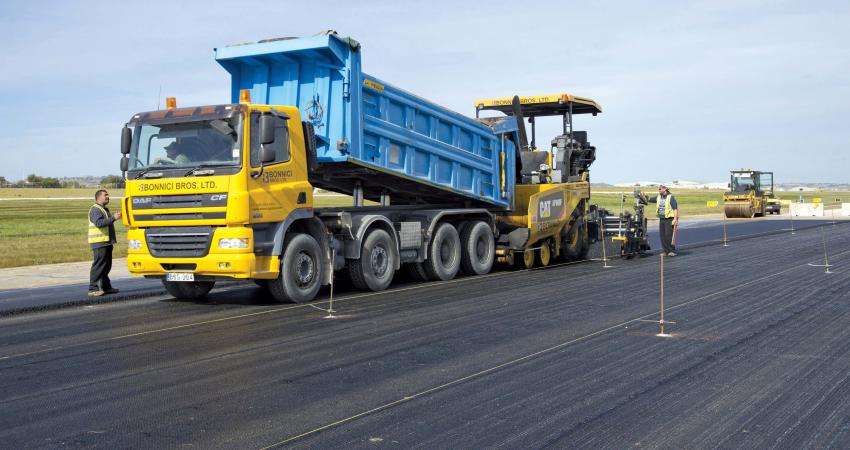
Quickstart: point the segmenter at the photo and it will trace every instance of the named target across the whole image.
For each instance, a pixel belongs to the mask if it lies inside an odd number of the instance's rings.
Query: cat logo
[[[540,211],[539,216],[541,219],[545,219],[550,217],[551,215],[551,200],[546,200],[548,201],[544,201],[540,202]]]
[[[538,217],[533,222],[541,221],[539,222],[555,220],[556,221],[562,219],[565,211],[563,193],[559,192],[555,192],[550,194],[546,194],[540,197],[538,201]]]

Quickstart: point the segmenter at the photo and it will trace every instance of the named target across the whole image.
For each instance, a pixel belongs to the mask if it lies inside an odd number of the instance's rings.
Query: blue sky
[[[180,106],[229,102],[228,74],[214,61],[212,48],[271,37],[311,35],[329,28],[362,42],[364,71],[459,112],[472,115],[474,98],[566,92],[593,98],[603,106],[603,115],[577,119],[577,129],[586,129],[599,151],[591,179],[610,183],[643,180],[725,181],[730,168],[749,167],[775,170],[777,182],[850,182],[850,75],[850,2],[719,1],[696,2],[668,1],[551,2],[481,1],[265,2],[239,1],[52,2],[4,0],[0,6],[2,70],[0,76],[0,175],[13,180],[34,172],[45,176],[118,174],[120,128],[133,113],[157,108],[160,86],[163,96],[176,96]],[[538,143],[557,133],[558,123],[539,124]]]

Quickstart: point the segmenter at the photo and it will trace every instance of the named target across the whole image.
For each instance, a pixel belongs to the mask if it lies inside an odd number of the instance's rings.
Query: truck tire
[[[284,244],[284,251],[281,261],[280,273],[277,279],[268,281],[268,288],[274,298],[280,302],[288,302],[301,303],[308,302],[314,299],[320,289],[323,276],[324,267],[321,250],[317,241],[311,235],[300,233],[289,234]]]
[[[436,281],[444,281],[453,279],[457,274],[460,268],[461,254],[461,244],[457,231],[454,226],[448,223],[442,223],[437,227],[428,249],[428,257],[423,263],[424,268],[430,279]]]
[[[362,290],[380,291],[386,289],[391,283],[393,279],[396,265],[394,244],[391,236],[385,231],[381,229],[373,229],[367,236],[362,245],[360,259],[349,261],[349,272],[351,280],[355,287]]]
[[[162,283],[167,292],[175,298],[182,300],[194,300],[206,296],[213,287],[215,283],[214,281],[179,282],[170,282],[162,279]]]
[[[489,225],[482,221],[476,221],[465,224],[460,234],[460,241],[462,245],[462,249],[461,268],[466,275],[482,275],[490,272],[494,263],[495,253],[495,244],[493,234]]]

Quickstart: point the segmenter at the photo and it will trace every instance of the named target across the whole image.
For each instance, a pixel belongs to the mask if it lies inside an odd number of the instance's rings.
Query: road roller
[[[724,207],[724,212],[727,218],[750,218],[763,216],[768,212],[779,214],[779,203],[774,195],[773,173],[748,169],[732,170],[729,186],[730,190],[723,195]]]

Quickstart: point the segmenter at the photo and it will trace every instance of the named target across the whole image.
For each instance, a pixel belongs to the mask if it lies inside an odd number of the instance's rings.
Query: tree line
[[[76,181],[67,181],[52,177],[42,177],[35,174],[29,174],[26,179],[13,182],[8,181],[5,177],[0,176],[0,187],[9,188],[82,188],[87,187]],[[119,175],[108,175],[100,180],[100,187],[125,188],[125,181],[123,177]]]

